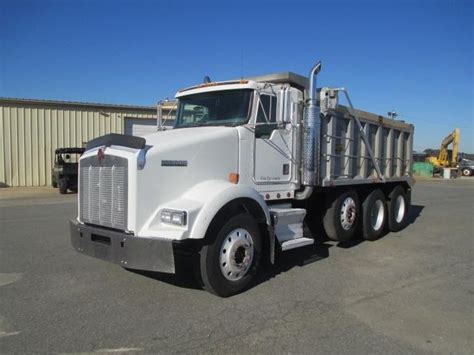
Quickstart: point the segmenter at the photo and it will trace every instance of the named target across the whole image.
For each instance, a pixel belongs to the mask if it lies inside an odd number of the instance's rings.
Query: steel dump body
[[[339,105],[336,110],[332,110],[321,118],[320,185],[327,186],[396,181],[411,181],[413,136],[414,130],[413,125],[355,109],[354,112],[359,119],[374,156],[374,160],[370,155],[355,118],[348,107]],[[382,176],[379,176],[375,168],[377,163]]]
[[[414,126],[407,123],[338,104],[339,100],[339,93],[346,89],[337,89],[323,88],[318,90],[318,104],[322,112],[319,136],[319,153],[316,152],[315,160],[318,172],[315,185],[322,186],[330,186],[405,181],[411,186],[413,182],[411,175]],[[255,81],[277,84],[288,84],[303,91],[306,101],[308,97],[308,87],[309,83],[307,78],[291,72],[284,72],[248,78]],[[328,99],[327,93],[331,92],[333,96],[336,91],[332,101]]]

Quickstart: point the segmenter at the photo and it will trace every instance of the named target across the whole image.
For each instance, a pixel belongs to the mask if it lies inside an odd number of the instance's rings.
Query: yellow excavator
[[[458,157],[460,138],[460,132],[459,128],[455,128],[451,134],[444,138],[441,144],[438,156],[437,157],[431,156],[426,158],[426,161],[433,164],[434,170],[435,173],[439,173],[442,168],[457,168],[458,164]],[[450,157],[448,153],[448,148],[451,143],[452,145],[452,152]]]

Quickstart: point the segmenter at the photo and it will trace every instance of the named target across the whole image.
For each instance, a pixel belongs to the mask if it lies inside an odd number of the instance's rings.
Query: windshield
[[[238,90],[230,90],[201,93],[180,98],[177,112],[175,128],[202,126],[235,126],[247,123],[250,116],[252,89],[240,89]]]

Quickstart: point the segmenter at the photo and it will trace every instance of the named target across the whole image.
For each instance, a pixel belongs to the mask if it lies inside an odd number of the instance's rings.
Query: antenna
[[[241,61],[240,66],[240,77],[242,81],[243,79],[243,49],[241,46],[241,59],[240,63]]]

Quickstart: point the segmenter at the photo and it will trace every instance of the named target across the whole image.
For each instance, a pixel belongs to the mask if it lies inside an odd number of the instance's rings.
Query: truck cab
[[[194,127],[222,127],[227,130],[230,126],[238,136],[238,141],[228,143],[224,150],[231,149],[231,145],[235,146],[239,159],[233,173],[238,174],[240,183],[253,188],[257,191],[267,200],[274,200],[294,197],[294,193],[300,186],[295,154],[297,150],[295,146],[297,142],[296,136],[299,132],[299,120],[302,114],[303,94],[301,90],[288,84],[263,83],[251,80],[243,80],[234,82],[211,83],[180,91],[177,96],[179,101],[175,129]]]
[[[322,188],[331,181],[320,175],[321,133],[320,102],[330,103],[325,90],[317,100],[313,77],[307,78],[291,73],[280,73],[267,76],[234,81],[208,82],[181,90],[176,95],[178,103],[174,130],[156,132],[143,138],[112,135],[100,137],[90,142],[79,163],[79,183],[78,218],[70,222],[72,245],[81,253],[117,263],[126,268],[172,273],[176,272],[180,256],[187,254],[193,259],[201,281],[207,290],[220,296],[229,296],[242,291],[251,285],[264,258],[274,262],[275,253],[314,243],[315,236],[303,235],[304,223],[307,211],[297,203],[314,195],[316,182]],[[357,196],[345,207],[346,224],[353,235],[357,225],[360,206]],[[319,174],[310,186],[303,175],[312,169]],[[321,195],[320,202],[325,204],[327,200]],[[405,205],[409,200],[403,195]]]

